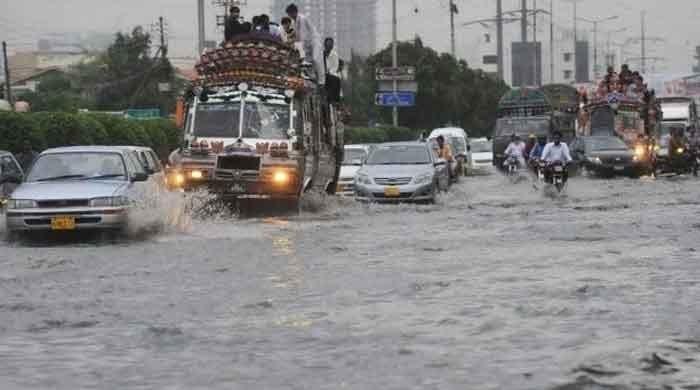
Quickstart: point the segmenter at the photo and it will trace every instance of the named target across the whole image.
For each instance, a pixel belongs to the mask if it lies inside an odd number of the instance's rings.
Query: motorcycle
[[[560,194],[566,186],[567,182],[567,167],[565,163],[559,162],[555,162],[548,165],[547,168],[550,172],[550,176],[548,179],[548,184],[553,185],[557,190]]]
[[[669,160],[672,172],[678,175],[693,173],[696,177],[698,173],[698,163],[696,154],[686,145],[685,147],[680,147],[669,151]]]
[[[506,175],[512,178],[514,178],[518,176],[519,164],[519,162],[517,158],[513,156],[509,156],[506,161]]]

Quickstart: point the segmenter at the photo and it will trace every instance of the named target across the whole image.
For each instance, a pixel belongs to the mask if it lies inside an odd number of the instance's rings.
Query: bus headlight
[[[279,185],[285,185],[289,183],[290,181],[290,175],[287,171],[281,170],[275,170],[273,173],[272,180],[274,184]]]
[[[200,170],[194,170],[190,172],[190,178],[196,180],[201,180],[204,176],[202,171]]]
[[[178,187],[183,187],[185,183],[186,179],[184,174],[178,172],[174,172],[169,175],[169,177],[168,181],[171,186]]]

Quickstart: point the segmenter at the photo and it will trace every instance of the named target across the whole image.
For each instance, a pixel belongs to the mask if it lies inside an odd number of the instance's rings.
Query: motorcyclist
[[[518,163],[520,167],[525,167],[525,161],[524,156],[526,145],[516,133],[511,136],[511,141],[504,152],[505,156],[504,167],[508,164],[508,159],[514,158]]]
[[[696,177],[698,174],[698,158],[700,155],[700,136],[694,126],[690,126],[688,129],[688,135],[687,139],[688,145],[688,149],[691,157],[693,168],[693,173]]]
[[[444,136],[440,135],[436,139],[437,144],[438,148],[437,150],[438,154],[438,157],[446,161],[450,178],[453,178],[452,163],[454,159],[450,146],[450,145],[446,144]]]
[[[686,148],[688,143],[683,134],[683,129],[672,129],[669,141],[669,156],[671,165],[675,170],[679,170],[683,171],[687,168],[686,153],[687,152]]]
[[[543,153],[544,149],[547,144],[547,136],[541,136],[537,138],[537,142],[530,152],[529,157],[529,162],[533,170],[534,170],[536,174],[539,168],[539,163]]]
[[[524,153],[524,158],[529,161],[530,154],[531,152],[534,148],[537,143],[537,138],[535,134],[530,134],[528,137],[528,141],[527,141]]]
[[[544,161],[547,166],[545,173],[545,178],[547,182],[551,182],[552,176],[551,166],[556,163],[563,163],[566,167],[572,160],[572,158],[567,144],[561,141],[563,134],[559,131],[555,131],[553,134],[552,141],[545,146],[540,160]],[[568,174],[565,169],[563,177],[565,183],[568,179]]]

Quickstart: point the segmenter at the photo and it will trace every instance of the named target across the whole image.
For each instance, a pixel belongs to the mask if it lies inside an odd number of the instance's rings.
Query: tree
[[[53,71],[40,78],[36,92],[26,92],[21,95],[20,98],[30,103],[31,110],[35,112],[51,111],[64,112],[77,112],[78,109],[85,108],[89,109],[93,108],[93,103],[88,99],[83,98],[80,89],[76,87],[73,76],[69,73],[58,71]]]
[[[508,88],[502,81],[495,80],[480,70],[471,69],[465,61],[456,59],[448,54],[440,54],[424,45],[418,37],[414,42],[401,42],[398,47],[399,65],[415,65],[417,69],[416,79],[419,85],[415,107],[401,109],[400,124],[416,129],[429,129],[449,124],[465,128],[470,135],[479,136],[490,135],[496,119],[496,110],[498,101]],[[376,118],[378,123],[391,123],[391,109],[373,106],[373,95],[377,89],[377,84],[374,80],[375,67],[391,66],[391,47],[388,47],[365,60],[353,57],[349,65],[349,75],[351,87],[346,88],[346,96],[351,107],[353,118],[362,120]]]

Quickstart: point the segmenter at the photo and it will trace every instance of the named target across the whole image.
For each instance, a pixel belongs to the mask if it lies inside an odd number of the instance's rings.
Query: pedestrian
[[[329,37],[324,40],[324,65],[326,77],[326,87],[328,102],[331,103],[339,103],[340,101],[341,82],[340,73],[340,61],[334,46],[334,38]]]
[[[251,24],[247,22],[242,22],[240,14],[240,8],[236,6],[232,6],[230,9],[230,14],[226,21],[225,26],[225,40],[230,41],[238,35],[247,34],[251,32]]]
[[[17,154],[17,159],[24,172],[28,172],[35,160],[38,154],[33,148],[31,143],[29,140],[25,140],[23,144],[23,151]]]

